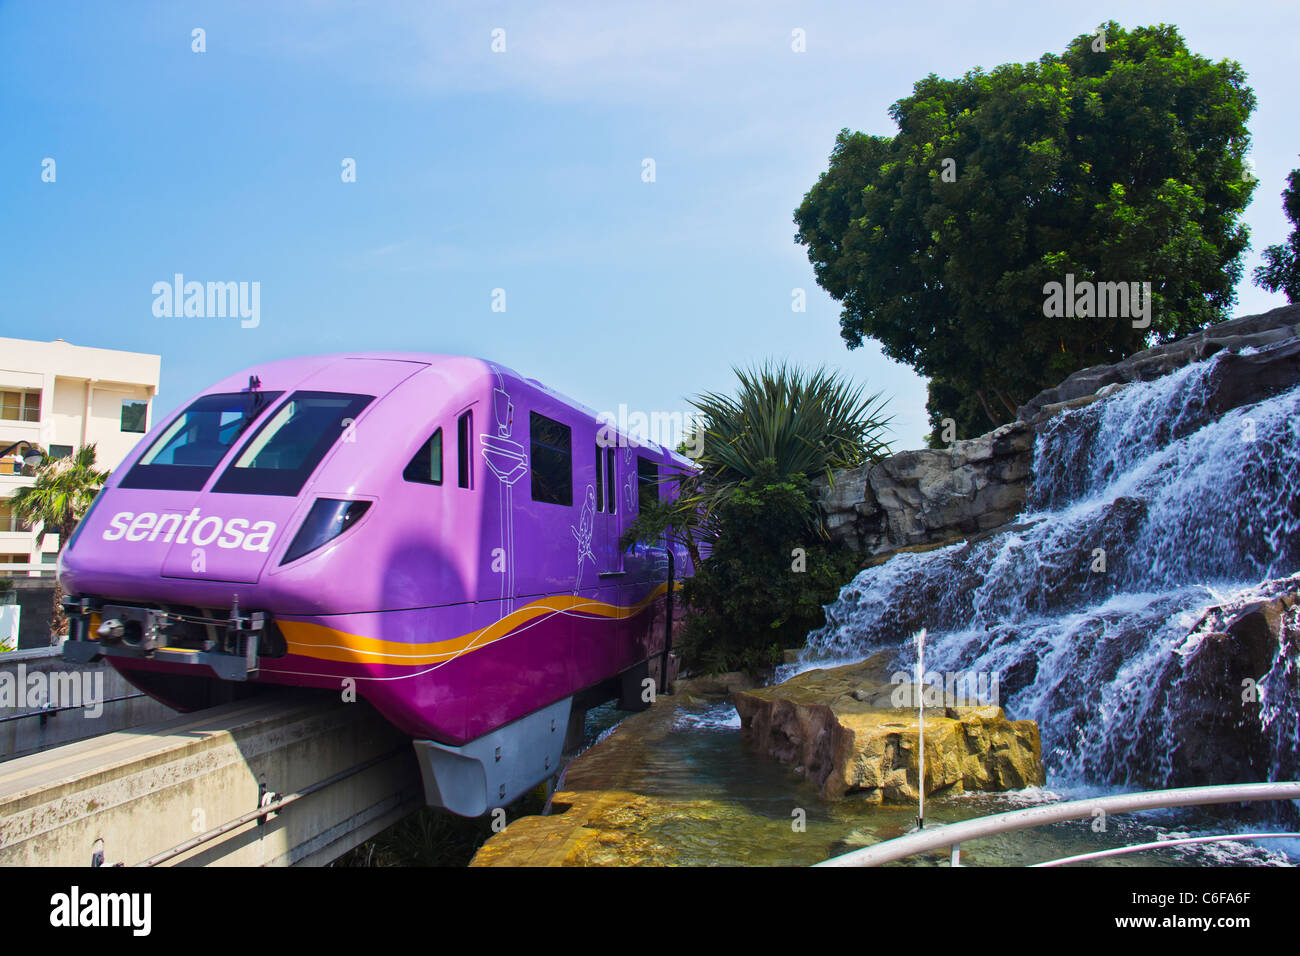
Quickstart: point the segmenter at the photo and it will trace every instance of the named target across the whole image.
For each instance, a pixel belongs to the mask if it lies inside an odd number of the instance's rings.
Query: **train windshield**
[[[257,431],[219,478],[212,491],[223,493],[295,496],[325,455],[340,439],[354,441],[353,421],[375,396],[315,391],[299,391],[293,393]]]
[[[252,422],[283,393],[251,391],[206,395],[197,399],[172,422],[132,468],[121,482],[122,487],[168,490],[200,490],[210,474]]]

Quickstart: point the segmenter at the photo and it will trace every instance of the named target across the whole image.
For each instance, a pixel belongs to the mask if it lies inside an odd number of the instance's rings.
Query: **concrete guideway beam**
[[[106,662],[76,665],[64,661],[56,647],[0,654],[0,761],[43,751],[67,743],[177,716],[177,712],[136,689]]]
[[[420,775],[411,743],[364,702],[348,703],[315,694],[289,691],[234,703],[20,757],[0,764],[0,865],[89,866],[96,849],[103,849],[104,865],[135,865],[258,809],[264,790],[287,796],[366,764],[365,768],[296,800],[265,822],[250,821],[168,860],[168,865],[323,865],[424,805]]]

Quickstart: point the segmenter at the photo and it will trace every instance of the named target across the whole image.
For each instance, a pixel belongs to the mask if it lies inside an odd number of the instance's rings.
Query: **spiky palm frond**
[[[34,484],[19,489],[12,499],[12,511],[24,522],[43,525],[45,531],[58,533],[60,550],[66,547],[73,532],[101,489],[109,473],[95,468],[96,446],[92,443],[82,447],[73,455],[44,462],[37,470]],[[68,629],[68,621],[62,606],[64,592],[61,581],[56,579],[52,599],[51,641],[57,643],[57,637]]]
[[[74,455],[47,461],[37,469],[35,484],[19,489],[12,498],[13,511],[21,520],[32,524],[43,523],[47,531],[53,530],[60,534],[60,547],[65,546],[69,535],[91,504],[108,476],[108,472],[96,468],[96,445],[93,443],[80,447]]]
[[[867,395],[840,373],[769,363],[752,370],[734,369],[740,384],[736,397],[705,392],[691,402],[700,412],[700,433],[690,435],[684,445],[699,450],[696,472],[666,476],[661,482],[672,484],[669,493],[648,504],[622,537],[622,545],[668,538],[685,544],[698,567],[698,542],[710,541],[716,531],[715,513],[719,505],[730,498],[740,483],[761,473],[778,481],[799,476],[829,475],[833,468],[854,467],[889,455],[889,445],[880,437],[892,418],[881,415],[888,401],[878,393]]]
[[[735,398],[710,392],[697,397],[692,403],[702,413],[705,433],[702,453],[698,461],[710,484],[733,485],[755,475],[764,461],[771,460],[779,477],[828,475],[835,468],[854,467],[889,455],[889,444],[880,437],[892,418],[881,415],[888,401],[879,393],[865,395],[862,385],[855,386],[841,373],[820,369],[811,371],[784,363],[766,363],[752,370],[734,369],[741,386]]]

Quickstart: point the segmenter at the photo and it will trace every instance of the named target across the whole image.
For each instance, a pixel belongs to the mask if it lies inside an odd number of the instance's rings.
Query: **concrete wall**
[[[412,744],[365,703],[343,703],[334,695],[284,693],[248,700],[0,763],[0,866],[88,866],[97,839],[102,839],[106,864],[137,864],[259,808],[259,783],[287,795],[342,774],[351,774],[290,804],[262,827],[251,821],[173,859],[168,865],[323,865],[423,806],[423,793]]]
[[[49,416],[51,426],[50,435],[53,443],[78,445],[80,437],[83,433],[83,422],[87,404],[87,391],[89,387],[88,382],[58,376],[55,381],[52,399],[47,393],[44,397],[42,411],[43,417]],[[101,454],[96,456],[102,461],[109,460]],[[79,439],[74,442],[69,439]]]
[[[83,665],[65,664],[56,648],[45,648],[0,654],[0,761],[44,750],[67,743],[170,718],[178,713],[141,693],[105,662]],[[54,711],[46,710],[34,698],[38,691],[44,691],[46,703],[62,706],[90,703],[90,707]],[[53,700],[55,694],[70,690],[74,683],[77,689],[76,700]],[[6,706],[12,693],[16,706]],[[11,719],[24,714],[38,715]]]
[[[86,422],[86,440],[97,442],[97,456],[100,461],[113,463],[111,467],[116,467],[143,437],[145,433],[122,431],[121,424],[123,401],[130,400],[148,402],[151,398],[151,390],[138,386],[104,384],[91,386],[90,414]],[[151,424],[151,407],[146,414],[146,433]]]

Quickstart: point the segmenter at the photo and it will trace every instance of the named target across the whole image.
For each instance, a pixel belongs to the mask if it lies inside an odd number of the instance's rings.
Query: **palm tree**
[[[889,444],[880,438],[892,418],[881,416],[888,402],[878,393],[865,396],[863,386],[855,386],[841,373],[768,362],[752,370],[733,369],[741,385],[735,398],[707,392],[690,402],[700,411],[703,436],[696,472],[671,476],[664,481],[674,483],[676,494],[646,505],[620,541],[624,547],[634,542],[647,543],[667,537],[686,546],[696,567],[700,565],[699,542],[710,540],[716,530],[712,519],[718,505],[729,498],[741,483],[761,473],[777,480],[823,474],[832,479],[832,469],[855,467],[890,455]]]
[[[892,419],[880,416],[888,401],[879,393],[863,396],[863,386],[855,386],[840,373],[768,362],[753,370],[734,369],[741,386],[735,398],[707,392],[692,402],[703,414],[705,423],[704,453],[699,460],[709,483],[731,485],[755,476],[764,460],[772,460],[777,478],[831,476],[831,469],[855,467],[889,455],[889,445],[879,437]]]
[[[13,511],[21,521],[34,525],[42,524],[46,532],[55,531],[59,536],[59,549],[65,547],[76,527],[103,485],[109,473],[95,468],[97,446],[93,443],[81,447],[74,455],[56,459],[48,459],[36,469],[35,484],[19,489],[12,498]],[[64,593],[60,582],[56,579],[53,601],[52,639],[66,632],[68,623],[62,607]]]

